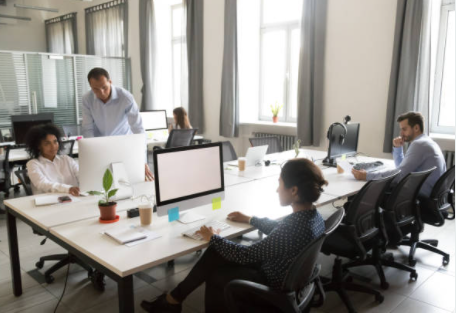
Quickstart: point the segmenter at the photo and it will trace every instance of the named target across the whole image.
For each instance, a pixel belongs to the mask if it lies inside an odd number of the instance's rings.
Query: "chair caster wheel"
[[[384,282],[380,284],[380,285],[383,290],[387,290],[389,287],[389,283],[388,282]]]
[[[49,284],[53,283],[55,279],[54,278],[52,275],[48,275],[50,276],[45,276],[45,280],[47,284]]]
[[[450,260],[450,256],[448,255],[446,256],[444,256],[443,259],[443,264],[444,266],[448,265]]]
[[[414,272],[410,273],[410,280],[412,281],[416,281],[418,277],[418,273],[417,272]]]
[[[90,277],[91,281],[94,288],[99,291],[104,291],[105,289],[105,287],[104,274],[96,270],[90,275]]]
[[[38,269],[42,269],[44,265],[44,262],[42,261],[38,261],[35,265]]]
[[[409,265],[413,267],[416,265],[416,260],[414,259],[410,260],[409,261]]]
[[[383,303],[384,299],[384,296],[380,294],[379,294],[375,296],[375,300],[379,303]]]

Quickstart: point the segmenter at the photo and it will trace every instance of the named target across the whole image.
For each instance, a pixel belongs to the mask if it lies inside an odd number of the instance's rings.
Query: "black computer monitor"
[[[38,125],[52,123],[54,122],[54,113],[40,113],[38,114],[12,115],[11,120],[13,131],[13,135],[16,144],[25,144],[25,138],[26,134],[31,127]]]
[[[340,157],[343,155],[350,156],[354,156],[357,152],[359,135],[360,123],[350,123],[345,125],[347,132],[343,144],[340,143],[340,137],[344,134],[344,130],[342,126],[336,125],[331,128],[330,141],[328,149],[328,157],[323,161],[324,165],[336,167],[336,158]]]

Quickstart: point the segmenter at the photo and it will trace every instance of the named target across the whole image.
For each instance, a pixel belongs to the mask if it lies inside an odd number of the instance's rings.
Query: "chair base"
[[[337,292],[339,296],[344,303],[350,313],[356,312],[346,291],[353,291],[365,293],[369,294],[374,295],[376,302],[382,303],[384,299],[383,295],[379,292],[371,288],[358,284],[348,281],[346,276],[343,270],[342,259],[336,258],[334,263],[332,275],[332,279],[328,283],[324,283],[323,287],[326,293],[327,292],[333,291]]]
[[[411,238],[406,238],[401,241],[400,244],[401,245],[410,247],[409,255],[408,259],[411,266],[415,266],[416,262],[415,255],[416,249],[420,248],[428,251],[442,255],[442,265],[447,266],[450,260],[450,255],[441,250],[437,248],[438,244],[438,240],[432,240],[434,239],[426,240],[419,240],[419,235],[415,234],[412,234]]]

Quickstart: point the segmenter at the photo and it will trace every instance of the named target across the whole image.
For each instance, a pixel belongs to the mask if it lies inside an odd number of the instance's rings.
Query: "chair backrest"
[[[427,178],[436,168],[436,166],[428,170],[420,172],[411,173],[405,176],[396,186],[389,197],[384,209],[387,211],[394,212],[395,218],[395,223],[399,226],[407,225],[414,221],[417,208],[416,204],[418,195],[422,185]]]
[[[73,136],[78,136],[82,135],[82,129],[81,125],[76,125],[76,124],[74,125],[63,125],[62,127],[64,135],[68,137]]]
[[[454,191],[453,188],[455,180],[455,166],[453,166],[443,174],[438,180],[435,184],[431,192],[430,199],[435,202],[437,209],[447,207],[451,204]]]
[[[223,161],[223,162],[227,162],[235,160],[239,159],[238,158],[233,146],[232,145],[230,141],[223,141],[222,143]]]
[[[363,242],[364,241],[373,238],[379,231],[378,215],[379,211],[379,206],[384,196],[385,192],[393,180],[399,172],[398,172],[391,176],[377,180],[373,180],[366,183],[350,204],[347,210],[346,216],[344,220],[345,224],[350,225],[354,225],[359,239]]]
[[[340,224],[341,223],[345,213],[343,209],[338,209],[337,211],[332,214],[329,218],[325,220],[325,234],[328,235],[332,233]]]
[[[268,148],[266,154],[276,153],[279,152],[283,152],[283,149],[278,137],[274,136],[270,136],[272,137],[259,137],[249,138],[252,147],[259,146],[268,145]]]
[[[19,180],[25,191],[28,196],[33,195],[30,178],[29,178],[27,169],[23,170],[18,170],[14,172],[16,176]]]
[[[60,152],[61,155],[67,155],[71,157],[73,156],[73,149],[75,141],[76,140],[66,140],[68,141],[63,141],[61,142],[62,146]]]
[[[186,146],[190,146],[197,129],[174,129],[170,132],[165,148],[170,148]]]

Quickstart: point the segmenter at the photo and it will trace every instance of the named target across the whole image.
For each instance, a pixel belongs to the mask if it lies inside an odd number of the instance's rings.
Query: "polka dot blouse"
[[[210,243],[220,255],[230,261],[241,264],[251,264],[258,263],[261,270],[267,279],[270,287],[277,289],[281,288],[288,269],[296,257],[307,244],[324,233],[325,229],[324,220],[316,209],[293,213],[285,218],[281,221],[275,221],[265,218],[252,217],[250,224],[268,236],[264,239],[249,246],[240,245],[225,239],[217,235],[212,236]]]

